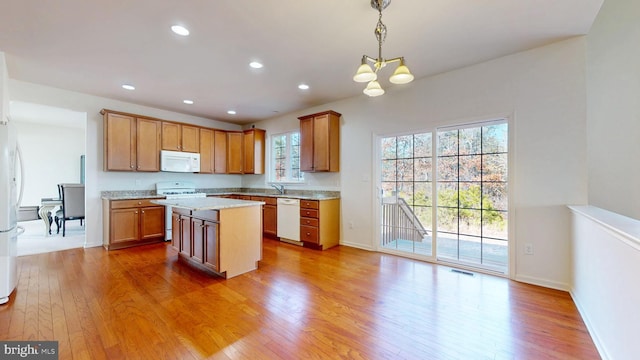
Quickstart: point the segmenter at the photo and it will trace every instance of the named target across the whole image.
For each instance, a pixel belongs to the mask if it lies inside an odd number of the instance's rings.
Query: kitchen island
[[[198,268],[224,277],[228,279],[241,274],[257,269],[258,262],[262,257],[262,206],[264,202],[211,197],[203,198],[167,200],[152,200],[153,203],[172,207],[173,211],[172,218],[173,226],[172,246],[178,251],[179,259],[186,261]]]

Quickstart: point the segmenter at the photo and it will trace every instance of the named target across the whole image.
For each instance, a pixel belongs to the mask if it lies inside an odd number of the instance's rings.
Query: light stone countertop
[[[289,198],[305,200],[331,200],[340,198],[340,193],[335,191],[316,191],[294,190],[287,190],[285,194],[280,194],[276,193],[272,190],[252,189],[198,189],[195,191],[205,193],[209,196],[238,195],[284,198]],[[103,191],[101,195],[102,199],[113,200],[155,199],[164,199],[164,196],[156,194],[155,190],[134,190],[130,191]]]
[[[194,211],[207,210],[220,210],[230,208],[254,206],[260,206],[266,203],[259,201],[240,200],[224,198],[210,197],[205,198],[177,199],[168,200],[164,199],[153,200],[150,202],[157,204],[167,206],[167,205],[178,208],[182,208]]]

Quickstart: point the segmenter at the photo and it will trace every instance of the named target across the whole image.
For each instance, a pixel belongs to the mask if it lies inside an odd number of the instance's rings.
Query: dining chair
[[[82,225],[85,217],[85,199],[84,184],[59,184],[61,191],[62,207],[63,208],[56,213],[56,222],[58,229],[58,234],[60,226],[63,228],[63,238],[66,234],[66,221],[71,220],[80,220],[80,225]]]

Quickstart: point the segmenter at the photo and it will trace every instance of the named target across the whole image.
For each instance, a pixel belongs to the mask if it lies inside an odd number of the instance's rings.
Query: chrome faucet
[[[278,192],[280,195],[284,195],[285,191],[285,189],[284,185],[272,184],[270,185],[275,188]]]

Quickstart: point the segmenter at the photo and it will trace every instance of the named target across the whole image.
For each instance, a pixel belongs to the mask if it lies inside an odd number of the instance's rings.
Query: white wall
[[[255,125],[272,133],[295,128],[298,116],[330,109],[343,114],[341,133],[341,172],[337,174],[304,174],[318,185],[333,186],[340,183],[342,222],[354,221],[354,229],[342,228],[342,244],[374,250],[376,235],[374,209],[374,135],[412,131],[431,130],[438,126],[462,123],[471,120],[488,119],[507,115],[512,118],[514,149],[513,155],[512,202],[515,218],[515,235],[512,239],[515,265],[511,273],[515,279],[568,290],[570,277],[570,215],[565,204],[585,204],[587,200],[586,141],[585,38],[579,37],[547,46],[432,77],[415,81],[409,85],[388,87],[386,95],[376,98],[361,96],[313,108],[261,122]],[[535,254],[523,256],[524,243],[533,243]]]
[[[605,1],[587,38],[588,108],[589,203],[640,220],[640,167],[637,160],[640,156],[640,0]]]
[[[0,122],[4,122],[7,121],[7,117],[9,114],[9,79],[4,52],[0,52]]]
[[[159,181],[183,179],[195,182],[197,187],[236,187],[241,185],[241,177],[236,175],[175,174],[169,173],[145,173],[103,172],[103,121],[99,111],[104,108],[149,116],[167,120],[172,120],[228,130],[237,130],[241,128],[236,125],[123,102],[15,80],[8,81],[12,100],[57,107],[87,113],[86,142],[86,175],[85,179],[86,207],[86,246],[102,246],[102,224],[101,191],[110,190],[154,190],[154,184]]]
[[[39,206],[41,198],[48,197],[58,197],[57,183],[80,183],[80,157],[85,151],[85,129],[77,127],[63,127],[38,123],[16,121],[15,123],[23,153],[25,178],[24,192],[22,206]]]

